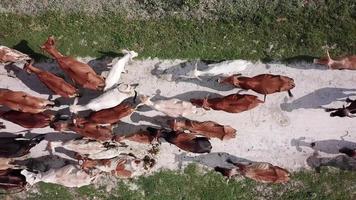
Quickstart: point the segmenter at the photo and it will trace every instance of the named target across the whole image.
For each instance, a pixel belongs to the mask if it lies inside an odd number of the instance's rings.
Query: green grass
[[[196,58],[207,59],[234,59],[238,58],[247,59],[283,59],[302,55],[317,56],[325,55],[322,46],[327,45],[336,47],[330,52],[334,55],[356,53],[356,8],[354,0],[346,0],[342,1],[332,0],[310,5],[303,7],[298,0],[280,0],[278,1],[266,1],[256,2],[255,8],[250,5],[249,10],[226,6],[217,20],[188,20],[170,17],[153,20],[128,20],[121,16],[106,11],[100,15],[74,14],[68,14],[49,12],[33,16],[28,16],[13,14],[0,14],[0,45],[15,46],[20,50],[33,55],[37,58],[42,58],[39,46],[46,40],[47,36],[52,35],[56,37],[59,48],[63,53],[78,56],[93,56],[97,57],[114,54],[124,47],[138,51],[141,57],[180,58],[192,59]],[[200,1],[188,0],[183,3],[193,7]]]
[[[356,172],[343,171],[332,169],[323,169],[319,174],[309,171],[294,173],[290,182],[286,184],[262,184],[246,179],[228,181],[218,173],[210,171],[203,174],[200,169],[194,165],[190,165],[183,172],[171,171],[163,171],[147,177],[143,177],[130,182],[137,185],[137,190],[130,190],[127,184],[120,182],[118,186],[110,192],[106,192],[104,188],[95,189],[91,186],[87,186],[77,189],[67,190],[61,186],[56,186],[52,184],[40,184],[39,193],[35,194],[30,194],[31,199],[59,199],[63,200],[70,199],[131,199],[164,200],[187,199],[191,200],[200,199],[222,199],[226,200],[233,199],[246,199],[250,200],[259,199],[288,200],[304,200],[308,199],[333,200],[350,200],[356,198]]]

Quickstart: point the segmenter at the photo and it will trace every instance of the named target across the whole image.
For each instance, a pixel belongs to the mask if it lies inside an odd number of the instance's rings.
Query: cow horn
[[[293,93],[292,95],[291,90],[288,90],[288,93],[289,97],[293,97]]]

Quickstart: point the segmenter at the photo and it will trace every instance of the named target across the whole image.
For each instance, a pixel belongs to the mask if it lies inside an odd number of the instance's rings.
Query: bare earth
[[[162,169],[177,169],[191,162],[197,162],[209,167],[229,165],[225,161],[227,157],[237,160],[265,161],[294,171],[309,168],[305,160],[315,152],[309,145],[310,142],[316,142],[315,149],[319,150],[321,156],[334,156],[338,153],[338,149],[344,146],[356,148],[356,126],[353,119],[347,118],[331,117],[319,107],[338,107],[343,104],[342,100],[348,97],[356,99],[356,74],[352,71],[326,70],[326,67],[306,63],[288,64],[265,64],[257,63],[252,67],[247,69],[241,73],[249,77],[263,73],[281,74],[294,78],[297,87],[291,91],[295,97],[289,98],[286,92],[267,96],[266,102],[254,109],[243,113],[233,114],[220,111],[209,111],[204,115],[191,116],[190,119],[202,121],[210,120],[223,124],[231,126],[237,130],[237,137],[231,140],[223,141],[212,139],[212,153],[200,155],[181,151],[176,147],[163,141],[158,156],[157,163],[150,172]],[[176,98],[187,101],[191,98],[215,97],[217,94],[226,95],[240,91],[235,88],[218,84],[217,77],[211,78],[205,78],[201,81],[194,79],[187,79],[177,78],[193,68],[195,62],[189,62],[182,60],[167,60],[149,59],[135,61],[126,66],[128,73],[122,75],[122,81],[128,83],[139,83],[137,91],[141,94],[157,96],[153,99]],[[47,99],[49,92],[41,82],[33,75],[29,75],[13,66],[6,69],[14,69],[17,78],[7,77],[4,66],[0,66],[1,79],[0,87],[15,90],[21,90]],[[165,121],[169,118],[158,112],[146,108],[142,108],[130,117],[126,118],[115,132],[119,134],[128,134],[152,124],[165,126]],[[73,137],[71,135],[64,135],[55,133],[49,128],[31,130],[32,133],[49,133],[47,140],[56,140]],[[82,61],[88,62],[100,73],[106,70],[110,60],[97,61],[85,57]],[[39,157],[49,153],[45,150],[48,141],[42,141],[39,145],[32,149],[30,157]],[[59,74],[63,74],[54,62],[35,63],[36,66],[53,71]],[[7,127],[4,132],[18,132],[26,129],[1,119]],[[96,94],[87,91],[80,103],[83,103]],[[254,94],[263,99],[262,95],[256,94],[252,91],[242,91],[242,93]],[[66,105],[62,105],[62,112],[67,112]],[[199,68],[207,67],[204,63],[200,63]]]

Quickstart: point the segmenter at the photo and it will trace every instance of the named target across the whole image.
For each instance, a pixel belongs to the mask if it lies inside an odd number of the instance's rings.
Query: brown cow
[[[27,55],[20,52],[14,49],[9,48],[5,46],[0,46],[0,63],[10,63],[23,62],[27,62],[31,60],[31,58]]]
[[[211,144],[208,138],[204,137],[197,137],[193,135],[187,133],[176,131],[167,131],[162,129],[160,130],[148,127],[147,130],[152,133],[157,135],[158,136],[163,138],[168,142],[175,145],[179,148],[186,151],[194,153],[210,153],[210,152],[212,148]]]
[[[262,74],[252,77],[253,78],[241,76],[240,74],[236,74],[226,78],[219,80],[220,83],[225,83],[230,84],[243,89],[245,90],[249,90],[250,89],[260,94],[264,94],[264,102],[267,94],[270,94],[278,92],[288,91],[289,96],[291,97],[293,96],[290,90],[294,88],[295,84],[293,79],[285,76],[269,74]]]
[[[70,98],[79,96],[78,90],[73,86],[68,83],[63,79],[47,71],[44,71],[38,68],[37,68],[32,65],[33,62],[29,63],[26,63],[24,67],[24,71],[25,69],[29,74],[34,73],[41,81],[43,83],[53,92],[56,94],[66,98]]]
[[[232,113],[237,113],[249,110],[255,108],[259,103],[263,103],[263,101],[259,100],[257,96],[246,94],[240,95],[242,94],[232,94],[227,96],[219,98],[215,98],[207,99],[208,98],[200,99],[192,99],[190,100],[192,104],[202,107],[207,110],[211,109],[216,110],[220,110]]]
[[[43,128],[49,126],[51,122],[55,121],[55,117],[56,116],[51,113],[47,112],[37,113],[38,114],[20,112],[18,111],[11,110],[9,111],[0,111],[0,118],[2,118],[18,125],[22,126],[22,127],[31,129],[34,128]]]
[[[240,174],[248,178],[264,183],[284,183],[289,181],[290,177],[290,173],[286,170],[277,166],[273,166],[272,164],[264,162],[257,162],[253,163],[247,164],[236,163],[232,163],[237,167],[230,169],[220,167],[216,167],[215,170],[230,178],[238,174]]]
[[[81,85],[82,87],[94,90],[101,90],[104,88],[105,84],[104,80],[101,76],[97,75],[95,71],[88,65],[84,63],[78,61],[71,57],[67,56],[63,56],[55,47],[55,41],[53,36],[49,36],[48,39],[41,48],[46,51],[57,61],[59,65],[70,77],[75,83]]]
[[[347,106],[343,106],[342,108],[324,108],[326,112],[331,112],[330,115],[332,117],[338,116],[339,117],[346,117],[346,116],[351,118],[356,117],[356,100],[352,100],[348,98],[346,100],[347,103],[351,103]],[[335,112],[332,112],[333,111]]]
[[[205,136],[209,138],[218,138],[221,140],[226,140],[230,139],[235,138],[236,134],[236,130],[229,126],[223,125],[221,125],[217,123],[212,121],[208,121],[200,122],[186,119],[184,120],[179,120],[175,119],[173,120],[169,120],[168,123],[171,128],[175,131],[182,131],[189,130],[193,134],[201,135]]]
[[[51,124],[51,126],[54,130],[59,131],[72,131],[77,133],[80,135],[96,140],[103,141],[107,141],[112,139],[113,135],[112,136],[113,130],[113,126],[109,125],[101,125],[94,122],[91,122],[86,120],[82,118],[76,118],[71,122],[56,122]]]
[[[102,110],[95,112],[91,112],[89,116],[88,115],[88,120],[91,121],[101,124],[114,124],[119,122],[121,118],[131,115],[134,112],[135,108],[130,104],[126,103],[122,103],[112,108],[110,108]]]
[[[113,138],[114,141],[118,142],[122,142],[126,140],[135,142],[145,144],[151,144],[157,137],[157,135],[155,135],[148,131],[144,131],[142,130],[133,134],[127,135],[115,135]]]
[[[44,99],[32,96],[24,92],[18,91],[14,91],[7,89],[0,89],[0,105],[4,105],[8,107],[13,110],[24,112],[33,113],[39,113],[45,111],[47,108],[52,107],[56,104],[55,103],[51,101]]]
[[[0,170],[0,188],[3,189],[7,190],[24,189],[27,183],[26,180],[25,175],[24,177],[21,173],[21,169],[8,169],[4,170]]]
[[[316,64],[327,65],[329,69],[337,69],[341,70],[344,69],[352,70],[356,70],[356,55],[347,56],[343,57],[340,57],[335,60],[334,60],[331,58],[329,53],[327,49],[326,51],[327,57],[325,57],[318,59],[314,59],[314,63]]]

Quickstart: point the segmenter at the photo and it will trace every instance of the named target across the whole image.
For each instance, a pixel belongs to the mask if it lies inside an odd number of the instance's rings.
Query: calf
[[[318,59],[314,59],[314,63],[316,64],[327,65],[329,69],[338,69],[340,70],[345,69],[352,70],[356,70],[356,55],[347,56],[338,58],[335,60],[334,60],[331,58],[329,53],[327,49],[326,51],[327,57],[325,57]]]
[[[132,97],[136,98],[137,92],[135,91],[133,86],[125,84],[122,84],[118,86],[118,87],[110,89],[98,97],[94,99],[92,99],[85,105],[76,105],[77,101],[75,99],[75,103],[69,108],[72,113],[76,113],[80,111],[88,110],[99,111],[105,109],[112,108],[118,105],[123,101],[128,98]]]
[[[51,122],[53,122],[56,118],[54,115],[48,112],[37,113],[35,114],[31,113],[27,113],[11,110],[9,111],[0,111],[0,118],[2,118],[18,125],[22,126],[22,127],[31,129],[34,128],[43,128],[49,126]]]
[[[31,59],[29,56],[14,49],[9,48],[5,46],[0,46],[0,63],[10,63],[23,62],[27,62],[31,60]]]
[[[122,103],[112,108],[105,109],[95,112],[91,112],[89,116],[86,118],[90,121],[92,121],[101,124],[114,124],[119,122],[121,118],[131,115],[135,110],[135,108],[130,104],[126,103]]]
[[[198,113],[198,111],[196,107],[189,102],[183,101],[178,99],[160,100],[152,102],[150,97],[144,96],[140,96],[141,103],[150,107],[171,117],[178,117],[185,116]]]
[[[24,189],[27,183],[26,181],[26,177],[21,174],[21,169],[7,169],[5,170],[0,170],[0,187],[1,189],[10,190],[20,189],[20,190]]]
[[[139,56],[138,55],[137,53],[133,51],[123,50],[122,52],[126,54],[121,58],[121,59],[113,61],[110,65],[113,65],[106,79],[105,80],[105,86],[104,91],[108,90],[109,89],[118,84],[121,76],[121,74],[124,70],[125,65],[131,60],[135,57]]]
[[[173,120],[169,120],[168,123],[171,128],[175,131],[183,131],[188,130],[193,134],[203,135],[204,136],[210,138],[218,138],[221,140],[226,140],[230,139],[235,138],[236,134],[236,130],[229,126],[223,125],[221,125],[217,123],[212,121],[208,121],[200,122],[186,119],[184,120],[179,120],[175,119]]]
[[[44,71],[40,69],[33,66],[31,61],[31,63],[29,63],[25,64],[24,69],[28,73],[34,73],[41,81],[43,83],[53,92],[56,94],[66,98],[70,98],[74,97],[79,96],[79,93],[77,89],[68,83],[63,79],[47,71]]]
[[[26,177],[26,181],[31,185],[33,185],[38,182],[52,183],[62,185],[66,187],[81,187],[86,185],[90,185],[94,180],[96,178],[96,174],[92,175],[89,174],[84,171],[75,165],[70,164],[58,169],[50,169],[49,171],[43,172],[34,173],[26,170],[22,170],[20,173]]]
[[[56,122],[52,124],[51,125],[52,128],[57,131],[72,131],[82,136],[101,141],[107,141],[112,139],[113,127],[110,125],[103,125],[88,121],[82,118],[76,118],[71,122]]]
[[[238,174],[240,174],[246,177],[262,183],[284,183],[289,181],[290,177],[290,173],[286,170],[277,166],[275,166],[269,163],[261,162],[254,162],[256,163],[245,164],[237,163],[233,163],[236,167],[231,169],[216,167],[215,170],[230,178]]]
[[[186,151],[194,153],[210,153],[210,152],[212,148],[211,144],[208,138],[204,137],[197,137],[193,135],[187,133],[175,131],[171,131],[159,130],[152,128],[148,127],[147,130],[153,133],[158,131],[158,136],[163,138],[168,142],[175,145],[179,148]]]
[[[34,137],[30,139],[23,138],[23,136],[21,135],[14,137],[4,137],[0,138],[0,158],[12,158],[21,157],[29,153],[31,148],[38,144],[45,138],[45,134],[41,134]]]
[[[45,111],[47,108],[52,107],[56,104],[55,103],[51,101],[44,99],[32,96],[24,92],[8,90],[9,89],[0,89],[0,105],[4,105],[10,108],[10,109],[22,112],[35,113],[39,113]]]
[[[341,108],[325,108],[326,113],[327,112],[331,112],[330,115],[332,117],[338,116],[339,117],[349,117],[351,118],[356,117],[356,100],[352,100],[348,98],[346,100],[347,103],[351,103],[346,107],[344,106]],[[335,112],[332,112],[333,111]]]
[[[202,107],[207,110],[213,109],[214,110],[220,110],[232,113],[237,113],[249,110],[255,108],[259,103],[263,103],[263,101],[259,100],[257,96],[245,94],[241,95],[242,94],[233,94],[220,98],[216,98],[206,99],[208,98],[200,99],[193,99],[189,100],[195,105]]]
[[[268,74],[262,74],[252,77],[253,78],[241,76],[238,73],[237,75],[233,75],[229,77],[219,80],[220,83],[225,83],[233,85],[237,87],[239,87],[245,90],[249,90],[250,89],[260,94],[264,94],[264,102],[267,94],[270,94],[278,92],[288,91],[289,96],[291,97],[293,96],[290,90],[294,88],[295,84],[293,79],[285,76]]]
[[[75,83],[81,85],[82,87],[94,90],[101,90],[104,88],[105,84],[104,80],[101,76],[97,75],[95,71],[88,65],[84,63],[80,62],[73,58],[68,56],[64,56],[56,49],[55,45],[55,41],[53,36],[49,36],[48,39],[41,48],[46,51],[49,54],[57,61],[61,69],[66,72]]]

